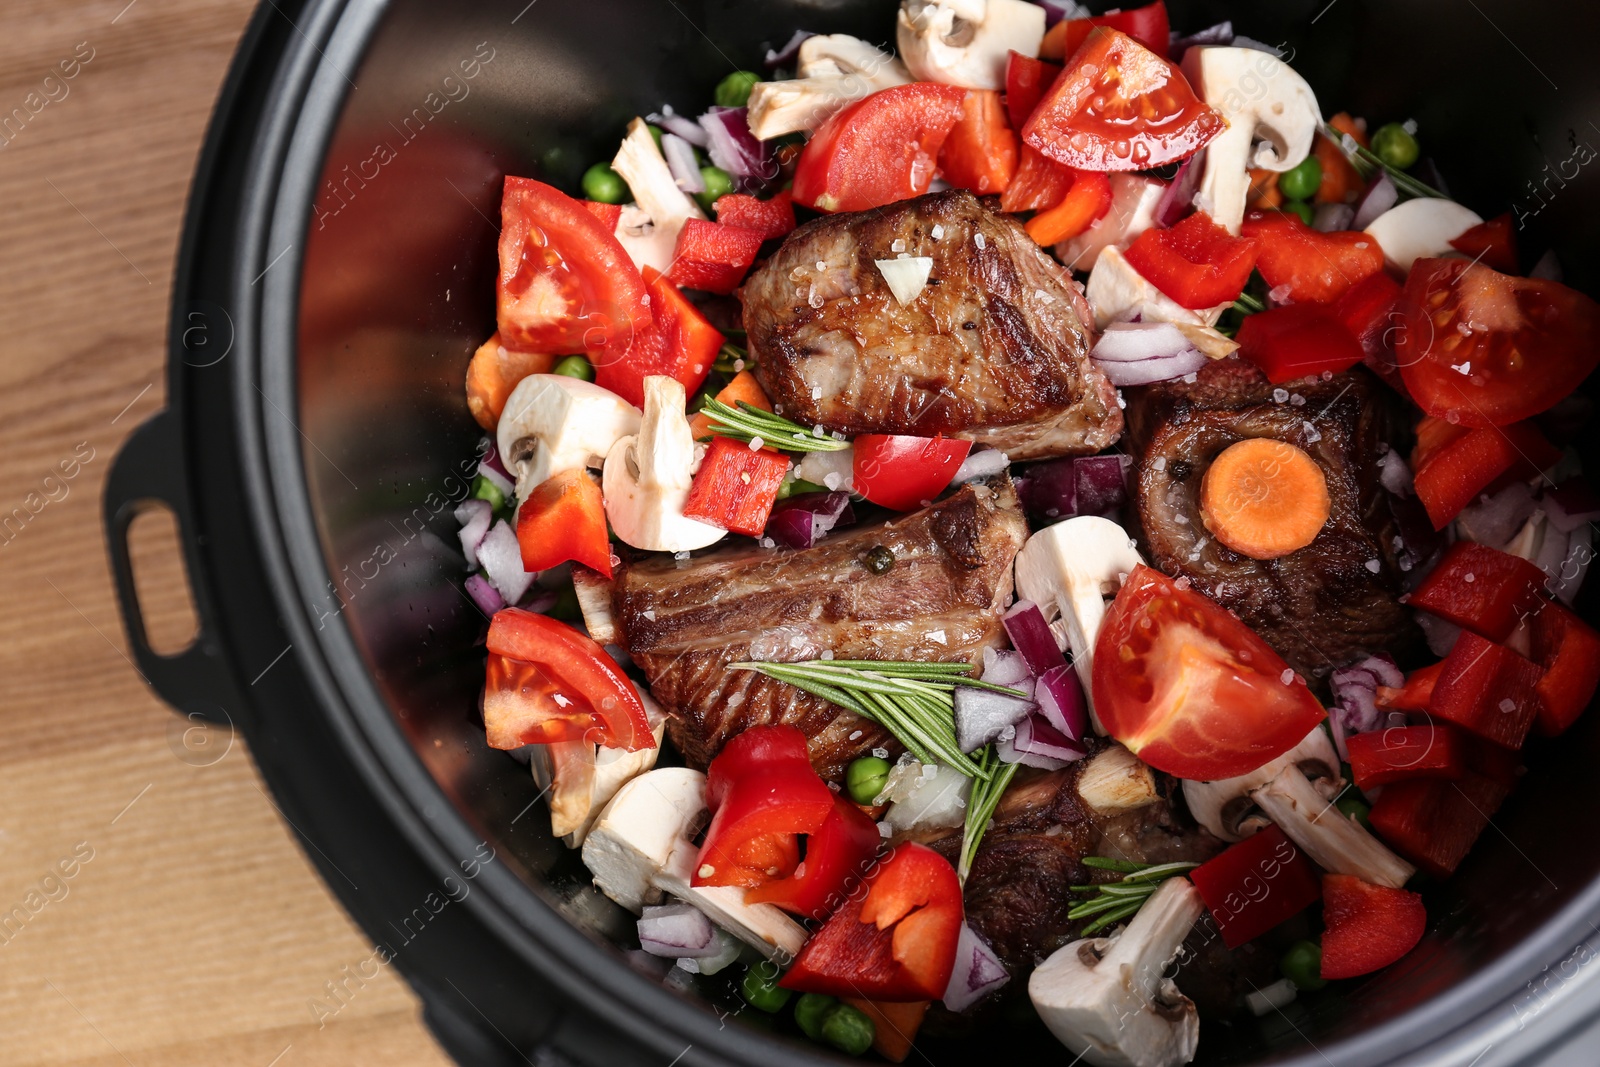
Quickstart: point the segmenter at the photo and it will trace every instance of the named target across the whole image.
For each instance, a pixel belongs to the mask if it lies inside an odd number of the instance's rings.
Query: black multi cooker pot
[[[486,746],[477,714],[484,619],[463,594],[452,512],[478,437],[461,388],[469,354],[491,331],[501,177],[540,176],[572,189],[587,162],[610,157],[626,120],[669,103],[695,114],[730,68],[754,65],[798,28],[893,40],[894,0],[497,0],[468,4],[272,0],[252,20],[225,86],[196,174],[173,294],[168,409],[142,426],[116,460],[105,507],[117,579],[140,671],[184,715],[240,730],[307,854],[375,944],[375,965],[395,965],[421,994],[429,1025],[464,1064],[811,1064],[831,1054],[751,1018],[727,989],[681,990],[630,962],[631,917],[594,892],[577,857],[552,838],[528,769]],[[1401,963],[1365,981],[1303,1002],[1288,1016],[1203,1026],[1201,1065],[1491,1065],[1524,1062],[1600,1006],[1600,838],[1600,715],[1590,714],[1560,743],[1535,749],[1529,774],[1455,878],[1431,893],[1429,936]],[[1196,29],[1227,18],[1256,39],[1285,45],[1326,106],[1384,119],[1414,116],[1455,197],[1489,215],[1513,204],[1526,250],[1554,246],[1571,282],[1594,294],[1600,257],[1600,78],[1595,74],[1596,6],[1589,0],[1287,0],[1173,3],[1173,25]],[[201,621],[198,643],[175,657],[156,656],[144,639],[125,543],[132,516],[158,502],[177,513]],[[948,1065],[1067,1055],[1038,1023],[1017,1019],[963,1041],[924,1041],[917,1058]]]

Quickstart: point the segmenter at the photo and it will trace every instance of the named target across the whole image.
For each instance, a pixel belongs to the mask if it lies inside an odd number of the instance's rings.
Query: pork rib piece
[[[1012,588],[1011,565],[1028,533],[1011,482],[1003,476],[988,484],[970,484],[919,512],[835,534],[806,551],[731,545],[684,562],[660,555],[622,565],[615,578],[611,601],[621,643],[646,675],[653,694],[671,714],[668,734],[690,764],[703,768],[730,738],[751,725],[795,724],[807,735],[813,764],[826,779],[839,780],[848,762],[876,747],[899,749],[884,729],[842,708],[752,671],[726,671],[727,664],[745,660],[792,661],[820,658],[826,651],[841,659],[979,662],[983,649],[1005,643],[1000,617]],[[861,557],[877,544],[894,552],[894,567],[879,576],[868,571]]]
[[[901,201],[876,210],[820,218],[793,232],[778,252],[750,276],[740,293],[757,379],[785,417],[851,435],[874,433],[957,436],[993,445],[1017,460],[1097,452],[1116,441],[1123,425],[1115,390],[1088,358],[1090,317],[1080,289],[1068,272],[1041,250],[1015,220],[988,210],[968,191],[949,191]],[[928,285],[903,308],[874,263],[903,255],[933,259]]]
[[[1401,603],[1398,532],[1380,476],[1379,458],[1403,430],[1387,391],[1361,367],[1333,377],[1303,379],[1275,389],[1254,367],[1235,357],[1207,364],[1192,383],[1175,381],[1128,391],[1129,450],[1136,462],[1135,497],[1139,540],[1150,564],[1172,576],[1187,576],[1197,589],[1237,614],[1303,675],[1316,678],[1367,653],[1389,651],[1401,656],[1421,642],[1420,632]],[[1275,560],[1258,560],[1232,552],[1210,536],[1199,513],[1200,484],[1212,460],[1229,445],[1252,436],[1283,440],[1304,450],[1324,471],[1331,503],[1331,517],[1311,545]]]

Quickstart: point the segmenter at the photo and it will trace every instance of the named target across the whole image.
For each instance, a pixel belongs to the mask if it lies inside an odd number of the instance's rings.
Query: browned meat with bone
[[[1149,564],[1171,575],[1186,575],[1199,590],[1236,613],[1303,675],[1319,677],[1365,653],[1388,651],[1402,655],[1420,642],[1421,634],[1401,603],[1397,532],[1381,485],[1379,461],[1402,429],[1391,396],[1361,368],[1324,380],[1312,377],[1275,388],[1251,365],[1233,357],[1206,365],[1192,383],[1176,381],[1128,391],[1129,448],[1136,461],[1135,505],[1139,538]],[[1331,501],[1331,517],[1311,545],[1276,560],[1256,560],[1228,550],[1207,533],[1198,507],[1201,482],[1211,460],[1232,443],[1250,437],[1271,437],[1303,448],[1324,471]]]
[[[777,253],[751,275],[741,292],[750,350],[760,384],[786,417],[852,435],[871,433],[958,436],[994,445],[1016,460],[1098,452],[1116,440],[1123,424],[1114,389],[1088,359],[1088,311],[1079,288],[1067,271],[1043,252],[1015,220],[988,210],[967,191],[949,191],[898,202],[879,209],[820,218],[796,230]],[[928,285],[906,306],[900,305],[874,262],[903,255],[933,259]]]
[[[753,725],[790,723],[808,736],[812,761],[824,778],[839,779],[849,761],[876,747],[897,748],[884,730],[852,713],[755,672],[725,670],[729,663],[748,660],[789,661],[815,659],[830,651],[834,658],[929,661],[979,660],[983,649],[1004,644],[1000,617],[1012,589],[1011,564],[1028,533],[1010,480],[1003,477],[990,484],[970,484],[919,512],[836,534],[803,551],[731,545],[684,562],[659,555],[622,565],[613,583],[612,606],[623,644],[648,679],[652,693],[672,715],[668,732],[689,763],[703,768],[732,736]],[[865,551],[880,544],[893,551],[895,563],[885,574],[873,575],[861,561]]]

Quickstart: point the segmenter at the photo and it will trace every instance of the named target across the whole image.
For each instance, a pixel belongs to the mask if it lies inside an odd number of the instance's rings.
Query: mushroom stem
[[[1331,801],[1322,797],[1298,766],[1287,766],[1269,783],[1251,792],[1253,799],[1282,830],[1319,865],[1331,873],[1352,875],[1372,884],[1401,889],[1415,872],[1415,868],[1395,854],[1351,818],[1339,811]]]

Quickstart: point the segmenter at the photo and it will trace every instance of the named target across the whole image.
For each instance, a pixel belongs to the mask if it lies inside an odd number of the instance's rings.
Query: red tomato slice
[[[929,438],[901,435],[866,434],[853,440],[853,489],[870,501],[899,511],[909,511],[926,505],[945,489],[971,449],[971,441],[941,437]]]
[[[600,645],[571,627],[553,618],[519,608],[508,608],[494,614],[488,633],[489,668],[484,699],[484,713],[491,746],[505,748],[586,738],[607,746],[637,750],[656,746],[643,704],[632,683]]]
[[[1511,277],[1484,266],[1453,259],[1421,259],[1412,266],[1404,296],[1404,325],[1397,346],[1397,358],[1407,390],[1423,411],[1467,427],[1505,426],[1545,411],[1572,392],[1600,363],[1600,308],[1588,297],[1553,281]]]
[[[1178,777],[1208,781],[1239,776],[1286,752],[1327,716],[1324,710],[1282,658],[1234,615],[1198,593],[1178,586],[1163,574],[1142,565],[1130,575],[1106,615],[1096,642],[1092,686],[1096,711],[1109,733],[1150,765]]]
[[[914,83],[880,91],[850,105],[823,124],[802,151],[794,175],[792,191],[795,202],[825,212],[865,210],[925,193],[934,175],[941,148],[962,113],[965,90],[948,84]]]
[[[577,353],[603,346],[649,326],[651,313],[642,276],[612,233],[584,204],[539,181],[508,176],[504,187],[497,287],[497,315],[500,334],[508,347],[536,352]]]
[[[1022,130],[1022,140],[1050,158],[1076,170],[1115,171],[1145,170],[1183,159],[1202,147],[1227,126],[1221,114],[1198,99],[1179,69],[1122,32],[1097,28],[1068,64]]]
[[[1150,5],[1088,18],[1064,20],[1051,28],[1041,44],[1040,55],[1042,59],[1059,59],[1072,56],[1083,44],[1095,27],[1102,26],[1125,33],[1161,57],[1167,58],[1170,40],[1170,21],[1163,2],[1158,0]]]
[[[1127,262],[1166,295],[1188,309],[1206,309],[1237,299],[1257,262],[1259,246],[1253,236],[1233,236],[1202,211],[1196,211],[1169,229],[1153,227],[1142,232],[1126,250]]]

